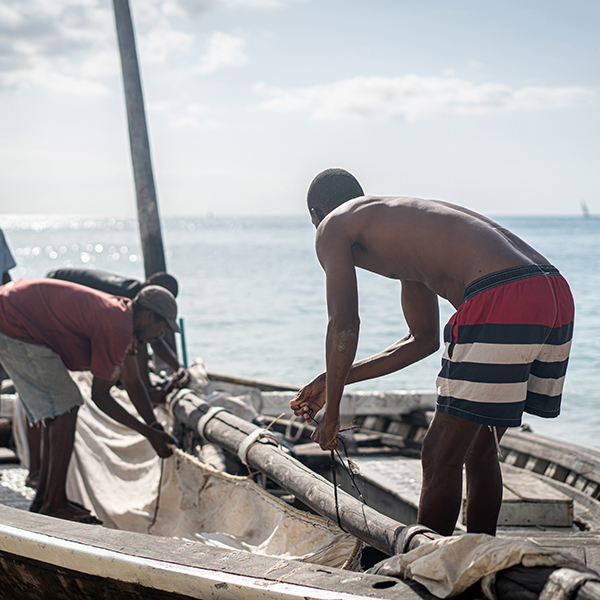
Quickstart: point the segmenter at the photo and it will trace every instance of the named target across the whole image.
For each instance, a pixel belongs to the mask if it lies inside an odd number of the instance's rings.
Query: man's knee
[[[455,467],[462,467],[476,440],[479,430],[482,426],[449,414],[436,412],[433,420],[423,441],[422,456],[423,469],[434,469],[442,466],[446,468]]]

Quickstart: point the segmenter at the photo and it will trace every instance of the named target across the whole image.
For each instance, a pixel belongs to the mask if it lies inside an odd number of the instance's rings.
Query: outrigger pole
[[[128,121],[130,144],[137,198],[138,216],[146,278],[158,271],[166,271],[166,265],[150,151],[143,97],[132,19],[128,0],[113,0],[115,19],[122,69]]]
[[[133,24],[128,0],[113,0],[115,18],[122,70],[128,121],[130,145],[137,199],[138,216],[145,273],[146,278],[157,272],[166,271],[166,264],[150,151],[141,80],[137,56]],[[165,333],[165,340],[176,353],[175,335],[168,329]]]

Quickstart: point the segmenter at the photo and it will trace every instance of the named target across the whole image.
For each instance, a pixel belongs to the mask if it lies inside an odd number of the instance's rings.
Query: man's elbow
[[[437,334],[431,334],[427,335],[423,335],[419,336],[419,340],[422,350],[423,354],[423,358],[428,356],[437,352],[440,346],[439,335]]]

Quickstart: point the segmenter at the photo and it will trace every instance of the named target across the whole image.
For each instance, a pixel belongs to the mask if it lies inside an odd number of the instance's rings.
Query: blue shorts
[[[34,423],[47,418],[54,418],[66,413],[74,407],[83,405],[83,399],[78,387],[71,377],[60,356],[55,352],[46,346],[23,342],[0,333],[0,361],[13,382],[22,401],[29,421]]]
[[[445,350],[442,360],[442,368],[436,382],[438,395],[436,410],[454,415],[475,423],[500,427],[515,427],[520,425],[523,411],[543,417],[556,417],[559,413],[573,330],[574,304],[568,284],[555,267],[548,265],[525,265],[490,274],[470,283],[465,290],[465,299],[444,329]]]

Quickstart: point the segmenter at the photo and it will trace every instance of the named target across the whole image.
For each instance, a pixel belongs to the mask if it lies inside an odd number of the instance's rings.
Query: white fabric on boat
[[[166,536],[172,536],[226,548],[301,560],[326,566],[349,567],[357,558],[360,543],[325,519],[297,510],[266,492],[252,481],[220,472],[180,451],[164,462],[159,508],[156,521],[152,526],[161,474],[161,461],[144,437],[110,419],[91,402],[90,373],[73,374],[82,391],[84,404],[79,411],[75,447],[67,481],[67,495],[72,501],[80,502],[93,511],[107,527]],[[113,387],[112,394],[126,409],[135,414],[135,410],[124,392]],[[227,404],[225,394],[212,398]]]
[[[386,576],[411,579],[425,586],[431,593],[440,598],[456,596],[483,578],[482,587],[487,598],[495,600],[490,579],[498,572],[515,565],[521,564],[526,567],[547,566],[566,567],[588,573],[594,573],[573,557],[555,550],[541,547],[531,542],[507,540],[484,534],[465,534],[461,535],[438,538],[404,554],[396,555],[377,564],[368,572]]]

